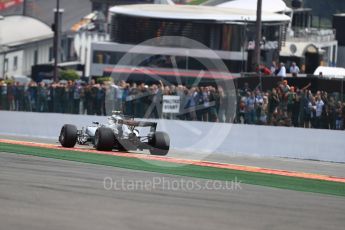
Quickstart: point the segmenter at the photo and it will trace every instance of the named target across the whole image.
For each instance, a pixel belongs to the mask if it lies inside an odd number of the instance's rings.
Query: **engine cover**
[[[90,137],[94,137],[97,129],[98,129],[98,127],[90,126],[86,128],[86,134],[90,136]]]

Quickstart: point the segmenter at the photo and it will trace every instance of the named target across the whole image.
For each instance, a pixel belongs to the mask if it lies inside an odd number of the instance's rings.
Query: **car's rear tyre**
[[[74,125],[69,124],[65,124],[62,128],[60,133],[59,140],[59,141],[63,147],[70,148],[74,147],[76,145],[77,139],[77,127]]]
[[[115,138],[113,131],[109,128],[103,127],[101,127],[96,130],[94,144],[96,149],[102,151],[110,151],[112,150],[114,146]]]
[[[165,156],[169,152],[170,144],[170,139],[167,133],[163,132],[155,132],[149,142],[150,148],[149,150],[152,155],[158,155]]]

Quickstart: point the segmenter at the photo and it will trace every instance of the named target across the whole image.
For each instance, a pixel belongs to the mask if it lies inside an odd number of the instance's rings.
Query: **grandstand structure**
[[[225,64],[229,72],[238,74],[252,68],[252,58],[255,45],[255,30],[256,12],[253,10],[245,10],[204,6],[178,5],[168,5],[139,4],[135,5],[115,6],[109,9],[110,27],[110,42],[93,43],[92,47],[91,76],[97,77],[105,74],[104,69],[109,73],[109,68],[116,66],[125,53],[122,49],[127,46],[137,46],[146,41],[152,39],[158,39],[163,36],[182,36],[197,41],[208,49],[215,51]],[[274,59],[278,57],[283,39],[284,31],[291,19],[286,15],[269,12],[264,12],[262,20],[263,22],[263,35],[261,45],[263,60],[268,64]],[[202,70],[200,64],[193,55],[195,52],[189,47],[183,47],[182,43],[180,47],[184,49],[184,54],[180,53],[174,55],[170,52],[161,55],[173,56],[180,60],[178,68],[185,71]],[[168,44],[160,43],[159,47],[154,47],[147,53],[140,55],[146,55],[148,59],[153,56],[159,54],[157,50],[169,50],[173,51],[176,47],[169,47]],[[206,56],[202,57],[198,51],[198,58],[209,58]]]
[[[317,25],[313,25],[313,20],[312,9],[308,8],[304,8],[300,1],[292,1],[292,8],[287,7],[286,1],[280,0],[263,0],[263,11],[288,15],[291,19],[285,34],[283,37],[282,45],[279,57],[280,62],[285,62],[289,67],[292,62],[295,62],[301,67],[302,71],[308,74],[312,74],[319,65],[328,66],[336,66],[339,58],[344,64],[343,58],[337,54],[340,54],[336,35],[342,32],[338,28],[337,32],[331,28],[321,28]],[[205,3],[216,7],[223,8],[249,10],[255,10],[257,0],[234,0],[232,1],[216,0]]]

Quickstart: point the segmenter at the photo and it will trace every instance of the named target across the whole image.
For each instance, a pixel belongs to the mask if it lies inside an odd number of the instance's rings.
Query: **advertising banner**
[[[180,96],[169,96],[165,95],[164,97],[163,95],[163,113],[179,113],[180,111]]]

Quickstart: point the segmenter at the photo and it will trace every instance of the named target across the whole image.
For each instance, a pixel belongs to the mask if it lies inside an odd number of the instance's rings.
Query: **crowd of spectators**
[[[223,89],[210,86],[188,88],[182,85],[174,86],[175,85],[164,86],[162,82],[148,86],[143,83],[139,84],[133,83],[131,84],[121,81],[115,84],[110,81],[99,84],[93,80],[88,84],[83,82],[73,81],[62,81],[58,83],[32,82],[25,84],[0,81],[0,110],[20,111],[62,113],[96,115],[110,115],[113,110],[121,111],[125,114],[141,118],[159,118],[207,121],[220,122],[226,122],[225,109],[221,109],[225,103],[224,101],[225,95]],[[180,96],[180,114],[162,114],[162,103],[163,95],[173,95]],[[218,116],[218,111],[221,111]]]
[[[277,86],[268,92],[262,92],[258,89],[250,90],[247,83],[239,92],[239,98],[237,122],[249,124],[257,124],[279,126],[289,126],[309,128],[329,129],[340,130],[344,130],[345,112],[345,105],[339,97],[339,95],[333,94],[329,96],[327,92],[319,91],[313,94],[309,89],[310,84],[301,89],[293,86],[289,86],[287,81],[285,80],[278,83]]]
[[[291,74],[292,77],[297,77],[301,72],[300,68],[297,66],[296,62],[291,62],[291,64],[289,68],[286,68],[285,63],[282,62],[278,64],[274,61],[273,61],[270,67],[268,67],[264,64],[260,64],[257,69],[256,72],[258,72],[263,75],[267,76],[271,76],[286,77],[288,72],[290,74]]]
[[[251,124],[331,129],[344,130],[345,104],[335,95],[329,95],[325,92],[318,91],[313,94],[309,89],[310,84],[301,89],[289,85],[286,80],[281,82],[271,90],[263,93],[259,88],[250,89],[247,83],[243,88],[237,90],[237,95],[232,95],[221,87],[208,86],[192,87],[188,88],[182,85],[165,85],[161,82],[149,86],[143,83],[139,84],[133,83],[131,84],[121,81],[116,84],[110,81],[99,84],[93,80],[89,83],[69,81],[62,81],[58,83],[32,82],[25,84],[0,81],[0,110],[60,113],[99,115],[109,115],[113,110],[122,111],[126,114],[140,118],[158,118],[216,122],[229,122]],[[180,114],[162,114],[162,101],[164,95],[175,95],[180,97]],[[237,99],[237,103],[232,103]]]

